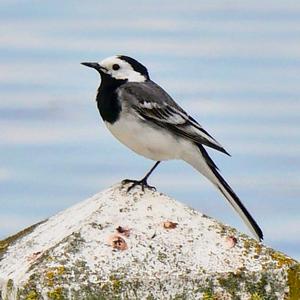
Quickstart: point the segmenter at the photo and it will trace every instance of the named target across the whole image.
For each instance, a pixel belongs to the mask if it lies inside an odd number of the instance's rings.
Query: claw
[[[127,193],[131,190],[136,186],[141,186],[142,191],[144,192],[145,190],[145,188],[147,188],[151,190],[156,191],[156,188],[153,186],[148,185],[147,180],[144,179],[140,180],[134,180],[126,179],[122,181],[122,185],[128,184],[132,184],[127,188]]]

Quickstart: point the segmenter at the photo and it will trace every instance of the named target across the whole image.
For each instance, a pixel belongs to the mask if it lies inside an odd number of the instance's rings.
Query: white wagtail
[[[110,132],[121,142],[137,153],[156,162],[142,180],[124,180],[123,183],[132,183],[128,190],[137,185],[153,188],[147,184],[147,179],[162,160],[178,159],[183,160],[200,172],[214,184],[238,213],[254,235],[259,240],[263,239],[263,234],[256,222],[247,210],[238,197],[220,174],[217,167],[203,146],[210,147],[226,154],[228,153],[197,121],[190,116],[158,85],[151,80],[146,67],[131,57],[119,55],[107,58],[99,63],[93,62],[84,62],[83,65],[96,69],[101,77],[101,82],[96,99],[97,105],[101,116]]]

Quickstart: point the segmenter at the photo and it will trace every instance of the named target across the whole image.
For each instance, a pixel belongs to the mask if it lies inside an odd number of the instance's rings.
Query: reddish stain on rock
[[[164,222],[163,223],[163,227],[166,229],[175,229],[177,226],[179,224],[171,221],[166,221]]]
[[[130,235],[131,229],[130,229],[127,227],[118,226],[116,229],[117,232],[126,237],[129,237]]]
[[[120,236],[116,234],[112,235],[108,238],[108,243],[113,249],[122,250],[127,250],[128,248],[126,241]]]

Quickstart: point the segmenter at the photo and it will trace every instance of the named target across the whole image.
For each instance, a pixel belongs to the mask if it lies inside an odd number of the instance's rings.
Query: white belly
[[[174,159],[179,159],[181,156],[183,147],[182,146],[183,140],[175,137],[168,133],[163,129],[157,130],[149,126],[145,125],[141,122],[136,122],[130,115],[126,115],[126,120],[124,116],[113,124],[106,122],[105,123],[107,127],[114,136],[122,143],[128,147],[135,152],[143,156],[156,161]]]

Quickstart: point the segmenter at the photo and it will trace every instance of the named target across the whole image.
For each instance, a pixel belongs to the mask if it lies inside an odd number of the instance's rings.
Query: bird
[[[218,168],[208,153],[205,147],[211,148],[230,156],[223,146],[177,103],[173,99],[163,88],[150,79],[149,71],[142,63],[131,57],[124,55],[116,55],[104,59],[99,62],[84,62],[80,64],[94,69],[100,74],[101,82],[97,92],[96,101],[99,112],[106,126],[113,136],[126,146],[138,154],[154,161],[154,165],[141,180],[126,179],[121,182],[128,185],[128,192],[136,186],[156,189],[148,184],[148,178],[162,161],[173,160],[183,160],[207,178],[223,195],[240,216],[256,239],[260,242],[263,238],[263,232],[237,195],[221,175]]]

